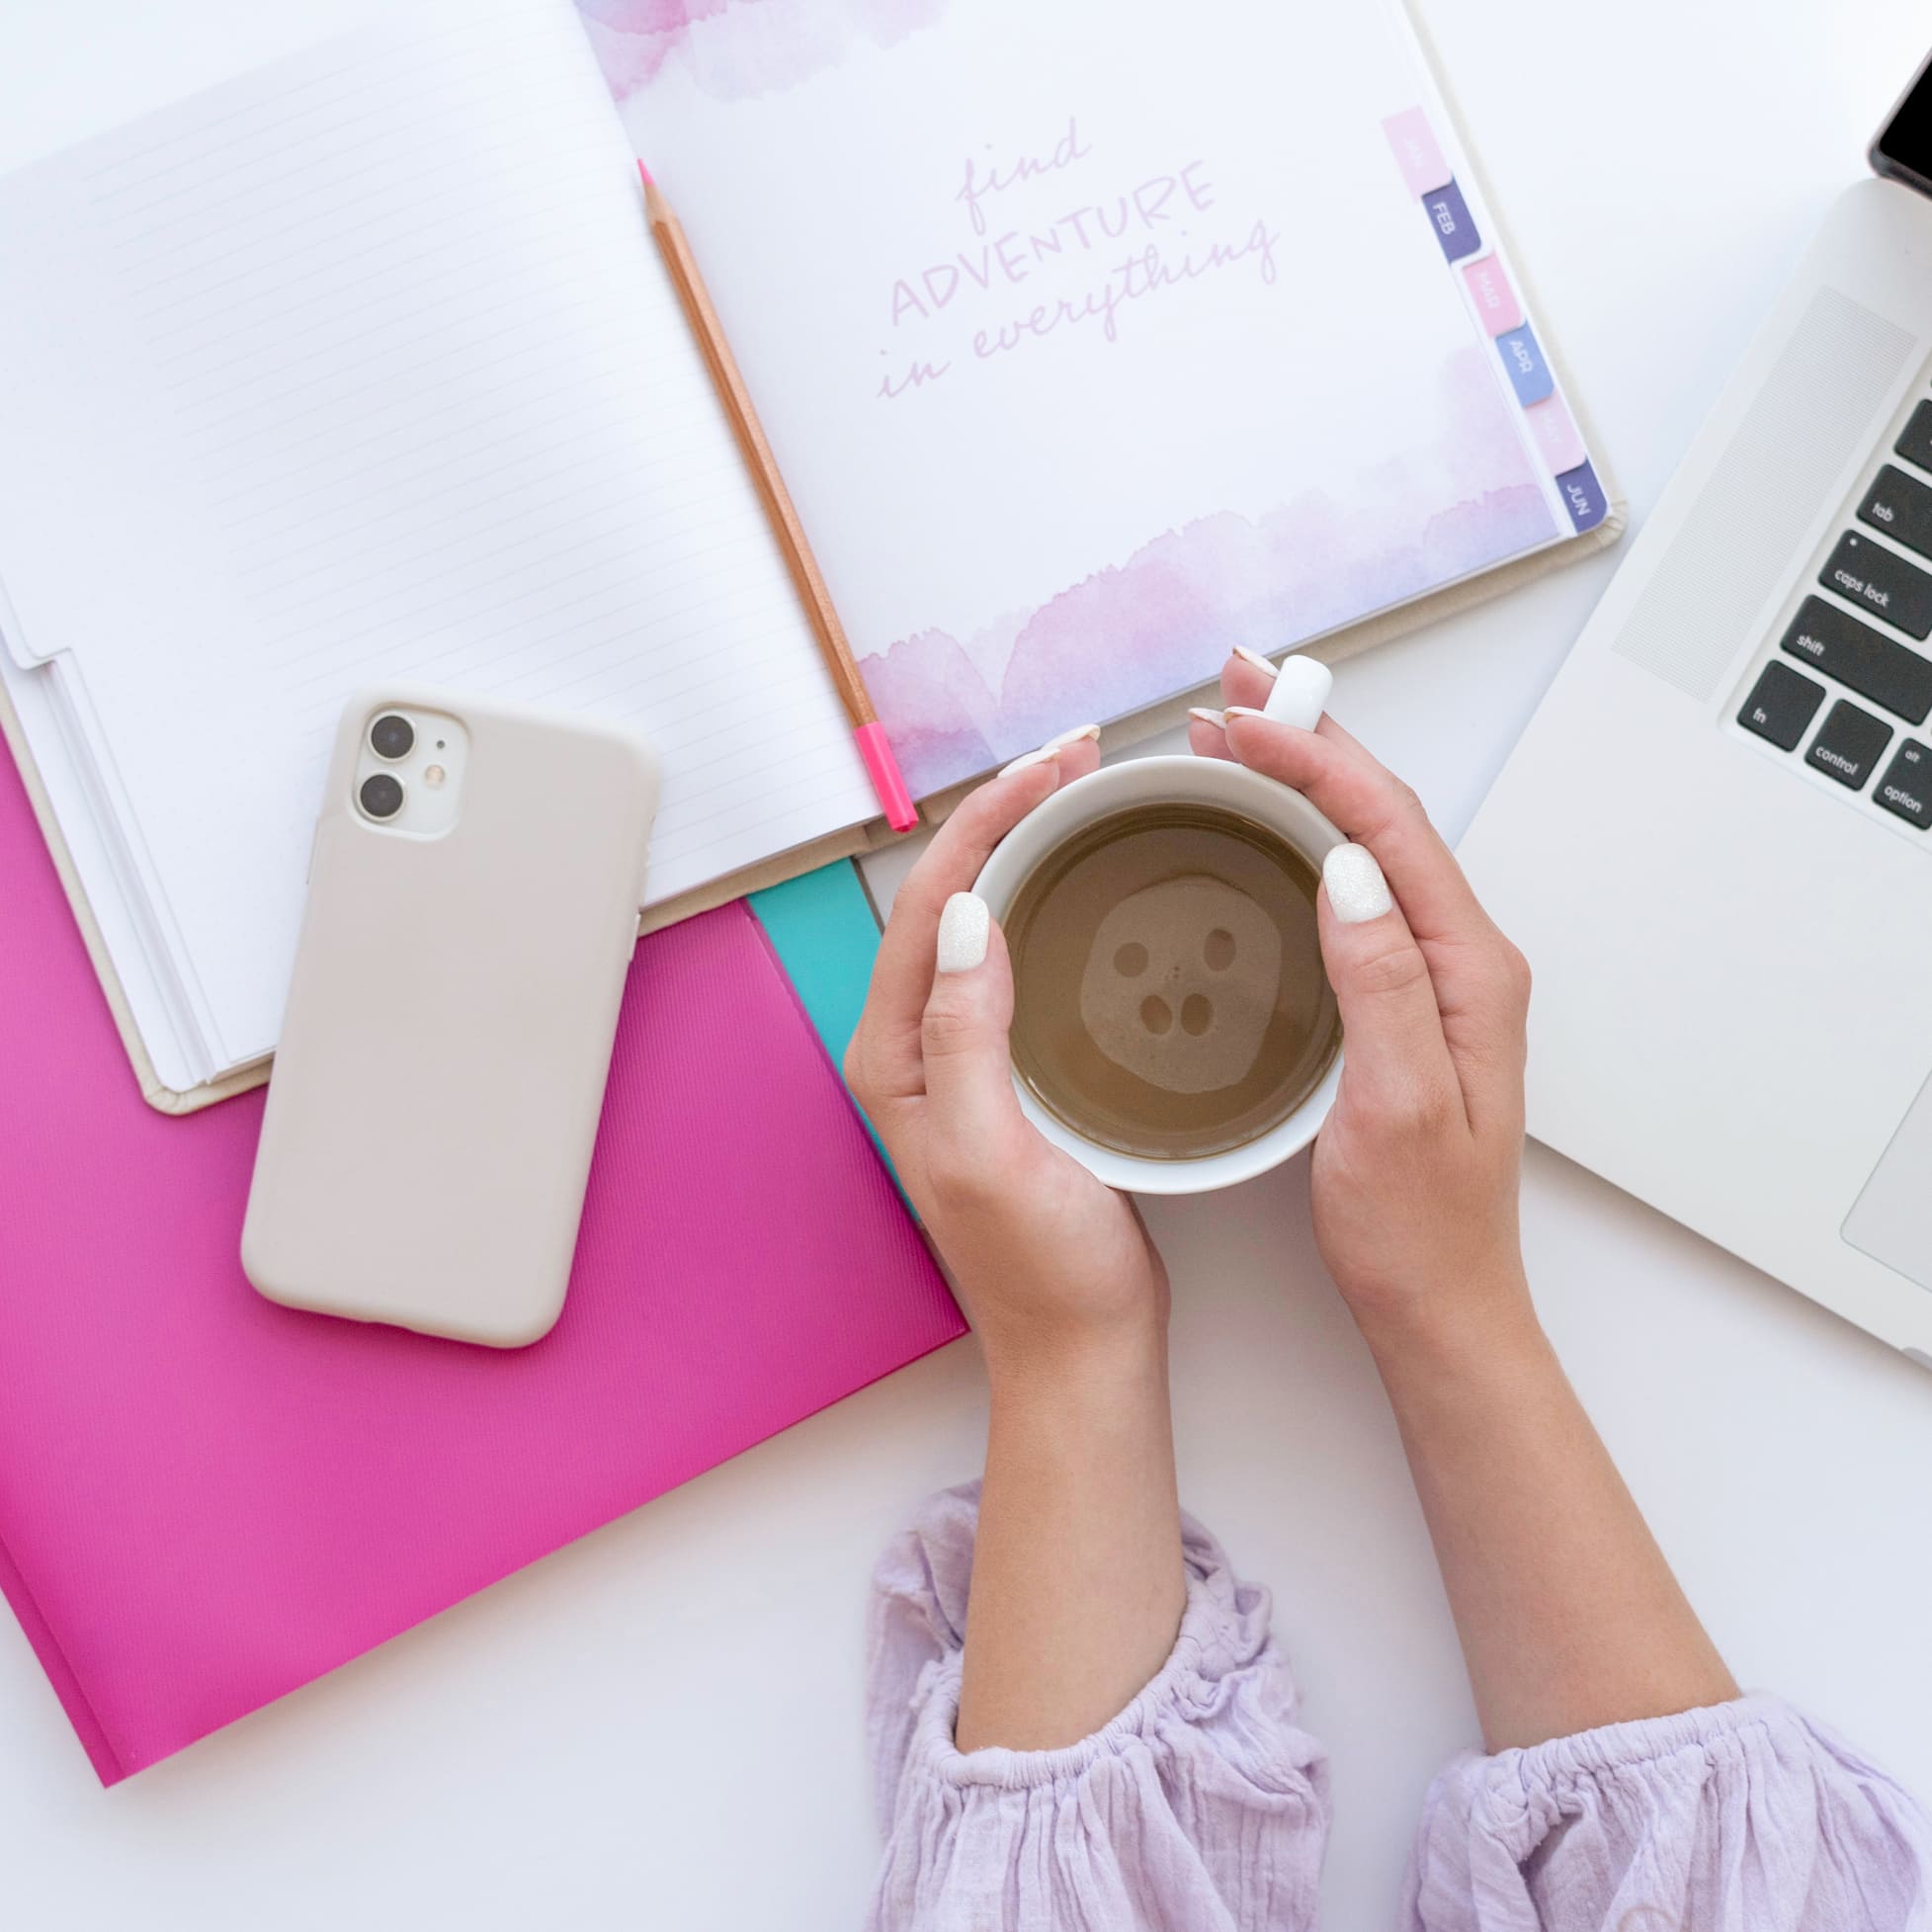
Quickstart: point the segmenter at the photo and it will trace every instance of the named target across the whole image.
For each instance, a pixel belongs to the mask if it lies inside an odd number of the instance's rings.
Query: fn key
[[[1824,688],[1781,661],[1768,662],[1738,715],[1738,723],[1787,751],[1795,750],[1824,698]]]

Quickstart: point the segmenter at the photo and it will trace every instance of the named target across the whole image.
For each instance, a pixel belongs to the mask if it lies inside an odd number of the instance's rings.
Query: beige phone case
[[[563,1302],[623,990],[634,943],[659,768],[650,749],[599,721],[540,714],[412,686],[384,686],[352,700],[338,732],[310,863],[308,897],[241,1240],[244,1273],[275,1302],[501,1347],[525,1346],[551,1328]],[[357,765],[370,722],[385,709],[447,713],[465,726],[469,741],[456,824],[438,837],[411,836],[370,821],[356,804]]]

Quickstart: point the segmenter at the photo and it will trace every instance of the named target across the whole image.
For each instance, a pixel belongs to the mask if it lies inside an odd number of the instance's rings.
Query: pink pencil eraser
[[[1418,107],[1386,119],[1382,125],[1409,190],[1419,198],[1446,186],[1454,178],[1424,110]]]
[[[890,827],[896,831],[910,830],[918,824],[917,812],[882,724],[875,721],[857,728],[855,738]]]
[[[1493,338],[1520,328],[1525,318],[1521,304],[1499,260],[1491,254],[1466,266],[1463,273],[1487,334]]]

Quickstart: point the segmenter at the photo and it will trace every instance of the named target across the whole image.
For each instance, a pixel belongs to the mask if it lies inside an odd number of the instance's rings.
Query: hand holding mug
[[[1262,660],[1236,655],[1222,671],[1223,714],[1196,714],[1190,741],[1202,756],[1231,759],[1295,789],[1322,811],[1351,841],[1327,855],[1319,912],[1323,958],[1342,1012],[1346,1057],[1336,1101],[1316,1143],[1312,1171],[1314,1224],[1323,1258],[1365,1330],[1392,1333],[1413,1322],[1446,1323],[1477,1310],[1512,1316],[1527,1311],[1517,1213],[1529,971],[1521,955],[1492,924],[1416,798],[1327,715],[1308,731],[1261,716],[1274,673]]]
[[[1048,1143],[1023,1115],[1012,1081],[1008,1038],[1014,989],[1003,936],[970,888],[997,842],[1061,786],[1096,769],[1095,733],[1079,732],[1015,765],[963,801],[897,890],[863,1016],[845,1058],[847,1079],[894,1162],[899,1177],[954,1275],[993,1370],[1165,1322],[1167,1279],[1130,1201],[1107,1187],[1069,1154]]]
[[[1474,1306],[1511,1316],[1528,1311],[1516,1218],[1528,973],[1521,956],[1489,921],[1414,796],[1326,715],[1312,731],[1262,716],[1276,673],[1242,653],[1223,669],[1224,713],[1197,713],[1190,739],[1198,755],[1238,764],[1285,787],[1325,834],[1282,828],[1320,859],[1324,883],[1317,905],[1323,959],[1347,1038],[1338,1079],[1310,1099],[1309,1122],[1235,1157],[1256,1173],[1302,1143],[1325,1112],[1311,1169],[1315,1227],[1325,1261],[1364,1328],[1396,1335],[1406,1322],[1451,1322]],[[1011,767],[962,804],[902,885],[884,936],[865,1016],[847,1058],[848,1077],[958,1280],[992,1356],[1008,1341],[1083,1334],[1165,1310],[1166,1281],[1129,1204],[1093,1177],[1094,1153],[1050,1144],[1022,1109],[1009,1064],[1012,977],[1001,931],[969,889],[1008,833],[1098,760],[1086,733]]]

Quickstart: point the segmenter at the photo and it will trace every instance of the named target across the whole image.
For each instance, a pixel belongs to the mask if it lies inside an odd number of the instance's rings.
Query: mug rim
[[[1158,754],[1112,763],[1059,788],[1007,833],[983,865],[972,888],[1002,924],[1020,887],[1049,854],[1074,832],[1134,802],[1167,800],[1220,804],[1260,821],[1312,863],[1318,874],[1328,851],[1348,841],[1338,828],[1302,795],[1238,763],[1187,754]],[[1342,1073],[1344,1048],[1339,1047],[1320,1082],[1286,1119],[1247,1143],[1216,1153],[1165,1160],[1130,1154],[1083,1136],[1046,1109],[1013,1067],[1009,1071],[1024,1114],[1050,1143],[1070,1154],[1111,1188],[1139,1195],[1181,1195],[1210,1192],[1258,1176],[1289,1160],[1312,1142],[1332,1107]]]

